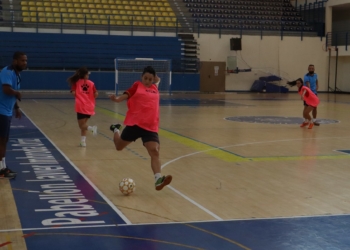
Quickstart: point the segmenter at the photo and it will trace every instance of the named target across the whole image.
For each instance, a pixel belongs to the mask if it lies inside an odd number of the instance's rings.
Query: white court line
[[[220,223],[225,222],[246,221],[254,221],[269,220],[290,219],[314,218],[331,217],[350,216],[350,214],[327,214],[323,215],[318,215],[304,216],[300,215],[300,216],[280,217],[260,218],[244,218],[221,220],[213,220],[193,221],[175,222],[171,222],[151,223],[142,223],[129,225],[123,224],[119,224],[116,226],[120,227],[124,227],[126,226],[128,227],[132,226],[153,225],[161,225],[178,224],[207,223]]]
[[[291,219],[314,218],[331,217],[350,216],[350,214],[324,214],[326,215],[303,216],[280,217],[268,218],[256,218],[238,219],[220,220],[222,221],[214,220],[193,221],[177,222],[173,222],[153,223],[149,223],[129,224],[131,225],[125,224],[117,224],[97,225],[75,226],[56,227],[40,228],[24,228],[10,229],[6,229],[0,230],[0,233],[12,232],[21,231],[32,231],[47,230],[64,229],[68,229],[91,228],[114,227],[129,227],[153,225],[162,225],[177,224],[208,223],[217,223],[228,222],[243,221],[268,220]]]
[[[47,230],[64,229],[69,229],[84,228],[88,228],[105,227],[116,227],[119,225],[113,224],[108,224],[106,225],[102,225],[78,226],[68,226],[62,227],[64,226],[58,227],[38,228],[26,228],[12,229],[8,229],[0,230],[0,233],[7,232],[25,231],[30,231]],[[127,225],[125,224],[120,224],[123,225]]]
[[[75,165],[56,145],[35,123],[22,111],[26,116],[33,124],[46,138],[63,156],[74,168],[91,186],[109,205],[125,222],[127,224],[132,224],[130,220],[110,201],[93,183],[89,180],[87,176],[85,176],[83,172],[77,167]]]
[[[185,195],[183,194],[179,191],[171,186],[166,186],[184,198],[204,211],[212,216],[216,219],[221,221],[224,220],[212,212],[196,202]]]
[[[289,139],[279,140],[267,141],[255,142],[238,144],[234,144],[226,146],[218,147],[210,146],[214,148],[201,151],[199,151],[185,155],[176,158],[167,162],[161,166],[161,170],[162,169],[168,165],[183,158],[198,154],[204,153],[210,151],[232,147],[259,144],[269,143],[282,142],[296,141],[305,140],[329,139],[349,138],[350,138],[350,137],[322,137],[318,138],[309,138]],[[217,215],[212,212],[182,193],[173,187],[167,186],[167,187],[171,189],[178,194],[205,212],[217,219],[217,220],[221,221],[224,219],[222,219]]]

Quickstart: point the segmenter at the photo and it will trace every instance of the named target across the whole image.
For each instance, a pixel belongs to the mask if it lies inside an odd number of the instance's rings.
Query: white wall
[[[337,87],[341,90],[346,92],[350,92],[350,76],[349,72],[350,66],[350,58],[349,56],[347,57],[339,57],[338,64],[338,68]]]
[[[337,81],[337,88],[345,92],[350,92],[350,75],[349,71],[350,67],[350,56],[339,56],[338,60]],[[336,59],[333,55],[331,58],[331,67],[330,82],[330,86],[333,90],[335,87],[335,83]]]
[[[252,68],[253,72],[249,73],[229,74],[226,78],[226,90],[231,91],[244,91],[249,90],[253,82],[267,71],[274,71],[281,75],[287,79],[292,80],[303,77],[307,70],[309,64],[314,64],[319,77],[320,91],[327,91],[328,67],[328,54],[325,50],[325,38],[322,42],[319,37],[304,37],[302,42],[300,37],[283,37],[282,41],[280,36],[264,36],[262,40],[259,36],[252,36],[244,35],[242,39],[242,51],[238,53],[238,68]],[[234,36],[228,35],[222,35],[220,39],[218,35],[208,34],[201,34],[197,40],[200,45],[200,61],[217,61],[226,62],[227,56],[237,55],[235,51],[230,51],[230,39]],[[282,85],[287,81],[285,80]]]
[[[328,0],[327,2],[327,6],[329,7],[342,5],[346,4],[350,4],[350,0]]]

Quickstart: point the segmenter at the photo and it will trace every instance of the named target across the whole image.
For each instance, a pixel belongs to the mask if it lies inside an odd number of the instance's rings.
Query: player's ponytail
[[[297,80],[289,82],[287,82],[288,85],[292,87],[297,85],[297,81],[300,81],[303,85],[303,80],[300,78],[297,79]]]
[[[75,73],[75,74],[68,78],[67,81],[68,82],[70,87],[76,83],[79,79],[84,79],[85,76],[89,73],[87,68],[83,67],[79,68]]]

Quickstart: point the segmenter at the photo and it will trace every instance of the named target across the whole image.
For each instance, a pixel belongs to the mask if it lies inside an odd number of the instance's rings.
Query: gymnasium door
[[[226,62],[201,62],[200,67],[200,91],[203,92],[224,92],[225,90],[226,66]]]

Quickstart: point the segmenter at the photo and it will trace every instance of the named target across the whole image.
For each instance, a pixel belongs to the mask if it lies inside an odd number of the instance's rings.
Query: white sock
[[[3,160],[1,160],[0,163],[0,170],[2,169],[6,169],[5,168],[3,164]]]
[[[86,140],[86,136],[81,136],[81,142],[85,142]]]
[[[91,131],[93,130],[93,126],[88,126],[88,130]]]
[[[4,158],[3,156],[2,163],[3,168],[7,168],[5,160],[5,156]]]
[[[155,176],[155,181],[156,181],[160,178],[162,177],[161,174],[162,173],[157,173],[153,176]]]
[[[116,128],[115,128],[113,132],[116,133],[120,134],[120,130]]]
[[[313,118],[312,121],[315,122],[316,120],[316,118]]]

